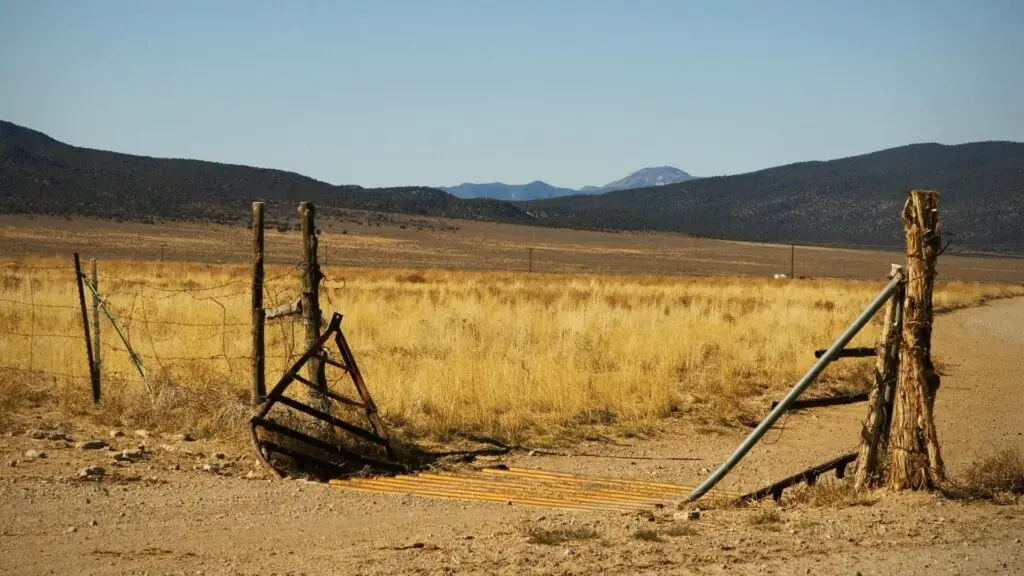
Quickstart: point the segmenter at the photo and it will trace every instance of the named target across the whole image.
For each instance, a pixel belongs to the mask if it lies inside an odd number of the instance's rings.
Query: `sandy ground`
[[[0,439],[0,574],[470,574],[1024,574],[1024,505],[965,504],[930,495],[875,495],[865,505],[839,508],[784,505],[778,517],[757,524],[765,509],[711,509],[692,521],[670,509],[647,513],[570,512],[497,504],[432,500],[409,496],[354,494],[324,484],[266,479],[249,453],[235,447],[126,430],[118,437],[85,422],[61,423],[54,414],[27,414],[17,434]],[[945,459],[952,474],[999,447],[1014,446],[1024,450],[1021,379],[1024,368],[1024,300],[1016,299],[939,317],[935,331],[935,352],[944,374],[936,410]],[[732,450],[746,430],[699,434],[680,423],[656,439],[576,446],[575,457],[517,454],[501,460],[524,467],[686,483],[700,479]],[[796,413],[749,456],[724,483],[733,490],[750,489],[852,449],[864,408],[860,405]],[[548,544],[530,542],[530,531],[589,528],[589,538]],[[101,479],[76,479],[77,472],[88,465],[106,468]],[[61,430],[67,438],[34,439],[31,430]],[[85,451],[75,443],[103,439],[111,447]],[[654,531],[657,541],[637,539],[637,530]],[[26,457],[28,450],[42,451],[46,456]]]

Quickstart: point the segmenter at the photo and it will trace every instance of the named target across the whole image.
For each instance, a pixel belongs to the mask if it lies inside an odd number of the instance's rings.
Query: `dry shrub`
[[[1024,456],[1018,448],[1008,448],[999,451],[984,459],[974,462],[966,472],[959,478],[952,480],[945,491],[949,496],[960,499],[979,500],[989,500],[1002,503],[1014,502],[1024,495]]]
[[[694,536],[698,535],[698,531],[690,526],[683,524],[673,524],[662,530],[663,534],[670,537],[675,537]]]
[[[525,528],[528,543],[555,546],[571,541],[593,540],[599,537],[599,533],[593,528],[586,526],[567,527],[563,528],[547,529],[535,526],[530,526]]]
[[[648,542],[664,542],[657,530],[645,528],[641,528],[634,531],[631,536],[633,539]]]
[[[840,481],[832,479],[820,479],[813,485],[802,485],[788,489],[782,500],[783,506],[805,506],[827,508],[841,508],[857,506],[871,506],[879,501],[880,497],[877,492],[856,489],[852,481]]]
[[[756,507],[752,513],[747,517],[747,521],[750,525],[769,527],[774,527],[782,522],[782,517],[780,512],[774,504],[763,504]]]
[[[51,401],[54,396],[53,390],[57,385],[55,378],[47,376],[37,376],[0,368],[0,432],[7,432],[15,425],[14,414],[20,410],[40,406]]]

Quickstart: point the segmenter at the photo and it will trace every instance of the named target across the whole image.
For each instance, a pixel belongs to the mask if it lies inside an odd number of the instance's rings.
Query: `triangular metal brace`
[[[283,477],[286,473],[272,462],[271,455],[275,453],[297,461],[311,463],[324,472],[334,476],[343,474],[344,466],[339,461],[388,472],[405,472],[405,467],[399,462],[352,352],[341,330],[342,315],[335,313],[326,329],[315,344],[300,357],[269,392],[250,422],[251,441],[260,461],[277,475]],[[311,417],[336,429],[382,447],[386,454],[387,460],[368,457],[287,426],[267,416],[276,405],[281,405]],[[319,388],[315,383],[299,374],[308,362],[314,358],[344,371],[351,377],[360,401],[347,398],[333,391]],[[355,425],[332,415],[329,407],[331,401],[363,409],[373,431]],[[323,396],[324,407],[313,407],[284,394],[293,382],[302,383]],[[272,441],[260,438],[259,429],[297,441],[298,445],[310,447],[327,454],[335,461],[329,461],[293,447],[286,447]],[[325,346],[332,338],[338,350],[340,361],[330,357]]]

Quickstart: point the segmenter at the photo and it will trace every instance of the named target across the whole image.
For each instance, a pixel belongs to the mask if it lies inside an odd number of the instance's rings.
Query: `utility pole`
[[[795,245],[791,243],[791,256],[790,277],[791,279],[795,278]]]

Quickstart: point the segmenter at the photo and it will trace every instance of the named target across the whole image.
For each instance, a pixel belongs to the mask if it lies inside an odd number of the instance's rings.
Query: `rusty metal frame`
[[[777,502],[781,500],[784,490],[802,482],[813,486],[819,476],[834,470],[837,478],[841,479],[845,477],[846,468],[857,459],[858,453],[852,452],[821,464],[812,467],[776,482],[768,486],[744,495],[739,498],[739,502],[749,502],[763,499],[770,496]]]
[[[835,355],[834,359],[849,358],[854,358],[875,357],[877,354],[877,349],[873,347],[853,347],[851,348],[846,348],[840,351]],[[815,358],[821,358],[827,351],[827,349],[820,349],[814,351]]]
[[[788,405],[787,410],[791,411],[796,410],[858,403],[867,401],[869,397],[868,392],[856,393],[842,394],[833,396],[804,399],[799,399],[792,402]],[[781,401],[777,400],[772,402],[771,409],[774,409]]]
[[[372,398],[341,329],[342,315],[335,313],[326,329],[314,345],[295,362],[268,393],[250,422],[250,440],[261,463],[281,478],[285,473],[271,462],[270,455],[274,453],[286,456],[294,460],[313,464],[334,477],[342,475],[344,468],[338,463],[260,438],[259,429],[289,438],[340,460],[383,472],[401,472],[407,469],[397,458]],[[297,430],[292,429],[269,417],[270,410],[278,405],[309,416],[331,427],[382,447],[387,455],[387,460],[368,457]],[[308,361],[315,358],[345,372],[350,376],[361,401],[350,399],[329,390],[323,390],[299,374]],[[362,409],[371,425],[372,431],[343,420],[326,411],[303,403],[284,394],[293,382],[298,382],[318,392],[329,406],[331,401]],[[329,357],[325,346],[333,337],[341,362]]]

